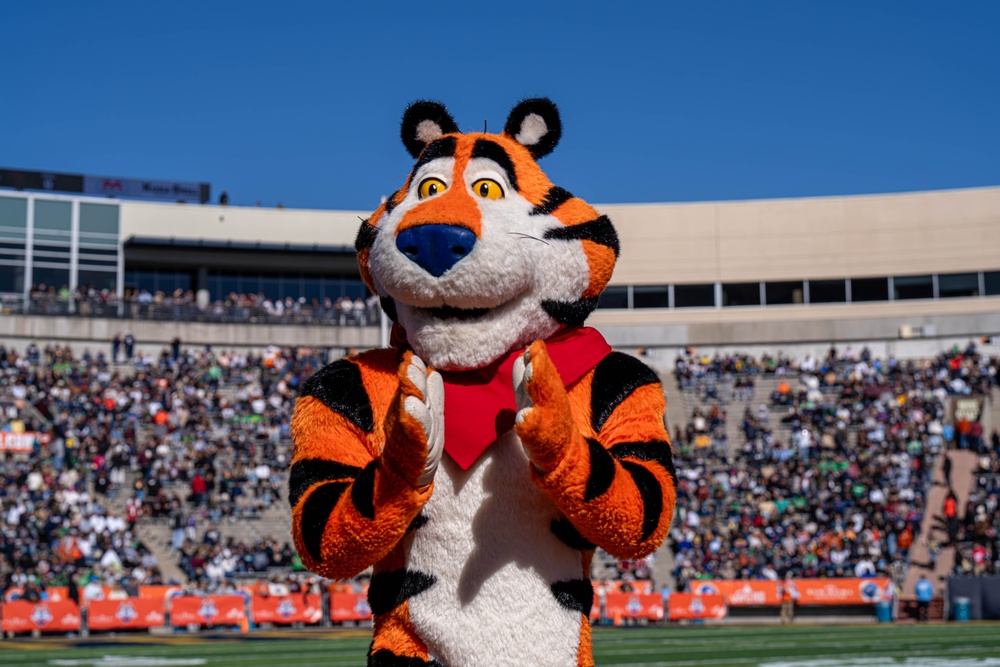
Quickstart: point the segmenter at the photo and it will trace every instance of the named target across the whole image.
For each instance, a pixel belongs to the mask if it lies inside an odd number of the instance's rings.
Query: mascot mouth
[[[466,309],[449,306],[425,309],[424,310],[434,318],[444,320],[452,319],[463,320],[479,319],[489,313],[492,309],[488,308],[480,308]]]

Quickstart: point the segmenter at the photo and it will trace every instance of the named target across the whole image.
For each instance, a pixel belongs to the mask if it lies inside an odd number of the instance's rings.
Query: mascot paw
[[[443,452],[444,436],[444,391],[442,377],[438,372],[428,368],[422,360],[411,352],[407,352],[399,368],[400,389],[398,406],[401,414],[397,415],[396,426],[393,430],[392,448],[388,453],[401,455],[397,458],[409,458],[408,465],[396,466],[407,480],[417,488],[423,487],[431,483]],[[396,452],[396,445],[402,445],[401,449],[410,450]],[[419,454],[417,462],[410,458],[415,454]]]
[[[557,371],[542,341],[536,341],[522,356],[515,360],[512,373],[517,411],[515,429],[535,467],[546,473],[557,465],[565,448],[572,440],[576,433],[568,396]]]

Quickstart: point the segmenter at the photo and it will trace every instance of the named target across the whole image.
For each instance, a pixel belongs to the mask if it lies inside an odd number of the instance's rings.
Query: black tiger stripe
[[[359,473],[352,487],[351,494],[351,500],[359,514],[370,520],[374,520],[375,516],[374,501],[374,489],[375,475],[377,467],[377,460],[373,460]]]
[[[604,447],[596,440],[587,438],[590,457],[590,471],[585,490],[584,501],[588,502],[602,495],[610,488],[616,472],[615,461]]]
[[[564,203],[574,197],[570,192],[558,186],[553,186],[547,193],[542,203],[534,207],[529,213],[529,215],[550,215]]]
[[[556,600],[562,607],[588,616],[593,605],[594,592],[592,583],[586,579],[560,581],[553,583],[550,588]]]
[[[611,455],[617,459],[628,458],[634,458],[645,461],[652,461],[657,463],[667,470],[673,480],[675,488],[677,484],[676,471],[670,443],[658,440],[641,442],[625,442],[616,444],[609,449]]]
[[[374,652],[369,651],[367,666],[370,667],[443,667],[442,663],[436,660],[427,661],[419,657],[399,656],[386,649],[381,649]]]
[[[573,524],[567,518],[553,519],[550,526],[552,533],[562,542],[567,546],[576,550],[583,551],[593,549],[597,546],[582,536]]]
[[[519,190],[514,165],[509,155],[503,147],[492,141],[484,139],[477,139],[474,145],[471,156],[473,159],[478,158],[490,159],[503,169],[510,185],[515,191]]]
[[[574,301],[562,301],[548,300],[542,301],[541,306],[545,312],[559,323],[574,326],[581,325],[592,312],[597,308],[598,298],[584,298]]]
[[[351,480],[355,479],[362,468],[329,460],[313,458],[309,458],[294,462],[290,469],[289,480],[289,503],[293,508],[310,487],[320,482],[341,480],[347,478]]]
[[[373,614],[383,614],[391,611],[411,598],[428,589],[436,583],[437,579],[432,575],[413,570],[399,569],[386,572],[374,573],[371,579],[368,592],[368,601]]]
[[[408,533],[419,529],[425,525],[429,520],[424,514],[420,514],[416,517],[415,517],[408,527],[406,532]]]
[[[613,352],[607,356],[596,366],[592,382],[591,411],[592,430],[599,433],[607,420],[618,406],[639,387],[651,384],[659,383],[659,378],[654,371],[640,361],[629,355],[619,352]]]
[[[366,219],[361,222],[355,241],[355,248],[357,252],[372,246],[375,240],[378,229],[373,225],[371,225],[369,219]]]
[[[621,250],[617,234],[608,216],[603,215],[595,219],[580,224],[561,226],[548,230],[542,238],[549,240],[586,240],[609,247],[613,251],[617,259]]]
[[[333,411],[341,415],[363,431],[370,433],[374,428],[374,419],[370,399],[362,381],[360,368],[355,364],[345,359],[341,359],[320,369],[304,383],[301,395],[314,397],[323,403]]]
[[[395,302],[391,297],[385,296],[380,296],[379,299],[380,306],[392,322],[398,322],[398,315]]]
[[[443,137],[429,144],[424,148],[416,162],[411,173],[411,179],[422,166],[434,160],[441,158],[454,157],[457,146],[457,139],[454,137]]]
[[[307,551],[314,560],[319,562],[323,561],[321,545],[323,537],[329,517],[343,493],[348,486],[349,482],[330,482],[317,487],[307,498],[303,507],[301,517],[301,528],[302,538]]]
[[[385,204],[384,215],[388,216],[397,205],[396,197],[398,196],[401,190],[398,190],[394,192],[386,199]]]
[[[663,508],[662,488],[655,476],[641,464],[629,461],[620,461],[622,467],[629,472],[643,501],[643,518],[641,532],[641,540],[646,540],[657,528]]]

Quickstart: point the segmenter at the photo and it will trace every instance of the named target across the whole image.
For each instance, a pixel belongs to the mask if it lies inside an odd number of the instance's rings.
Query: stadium
[[[596,586],[592,616],[597,664],[752,664],[820,657],[848,666],[857,657],[941,655],[992,658],[1000,652],[995,626],[907,626],[907,622],[1000,619],[1000,448],[997,373],[1000,360],[1000,191],[1000,187],[848,197],[596,206],[618,228],[622,255],[597,311],[588,320],[615,348],[640,357],[662,376],[678,477],[678,510],[667,542],[652,558],[622,562],[598,551],[591,570]],[[366,579],[332,583],[306,572],[290,544],[288,507],[289,421],[301,383],[330,360],[387,343],[387,322],[360,278],[354,242],[367,211],[323,211],[138,200],[2,188],[0,195],[0,353],[5,492],[2,498],[3,633],[15,643],[0,661],[13,664],[248,664],[280,656],[291,664],[357,664],[370,638]],[[26,637],[126,635],[110,658],[107,647],[76,638],[38,646]],[[920,605],[914,588],[923,574],[934,584],[933,601]],[[777,628],[793,587],[796,628]],[[156,638],[192,631],[188,645],[167,647]],[[232,642],[236,636],[260,639],[250,648]],[[718,655],[720,640],[739,651]],[[957,508],[945,513],[950,489]],[[289,625],[306,634],[272,631]]]

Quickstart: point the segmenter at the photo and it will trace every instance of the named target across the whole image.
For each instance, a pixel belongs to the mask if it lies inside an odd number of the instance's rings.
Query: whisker
[[[524,239],[529,239],[538,241],[546,245],[551,245],[542,239],[533,236],[525,233],[519,232],[508,232],[509,234],[518,236]]]

